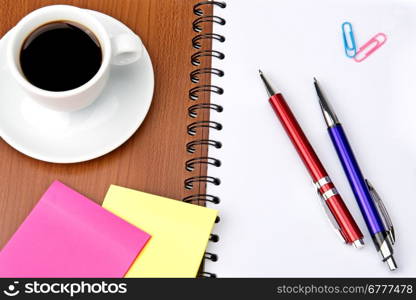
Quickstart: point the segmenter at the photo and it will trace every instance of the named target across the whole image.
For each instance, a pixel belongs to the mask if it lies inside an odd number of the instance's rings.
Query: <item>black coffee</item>
[[[94,34],[84,27],[75,23],[64,21],[58,21],[43,25],[32,32],[27,38],[23,44],[20,55],[20,65],[26,79],[35,86],[42,89],[50,91],[64,91],[73,89],[79,87],[87,82],[96,74],[100,67],[102,62],[102,53],[100,45]]]

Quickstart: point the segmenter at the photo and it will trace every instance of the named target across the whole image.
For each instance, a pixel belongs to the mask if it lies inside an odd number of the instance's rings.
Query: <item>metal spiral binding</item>
[[[192,65],[197,66],[199,66],[201,63],[201,58],[209,58],[213,57],[219,59],[219,60],[223,60],[225,57],[225,55],[221,52],[214,50],[203,50],[195,53],[191,56],[191,61]]]
[[[214,262],[218,260],[218,256],[217,255],[213,253],[205,252],[204,257],[204,259],[206,259],[210,260]]]
[[[189,90],[189,97],[190,99],[195,101],[199,99],[199,94],[205,92],[211,92],[216,93],[220,95],[222,95],[224,91],[223,89],[217,86],[213,85],[200,85],[195,87],[194,87]]]
[[[223,2],[208,0],[210,1],[202,1],[194,5],[193,12],[194,14],[198,16],[202,16],[204,14],[202,9],[201,7],[205,5],[215,5],[221,8],[225,8],[226,6],[227,5]]]
[[[224,72],[221,70],[214,68],[202,68],[194,70],[190,74],[190,78],[193,84],[194,83],[199,83],[199,75],[206,74],[212,74],[222,77],[224,76]]]
[[[192,46],[196,51],[191,57],[191,64],[196,67],[190,74],[190,81],[196,85],[189,90],[189,99],[198,102],[202,94],[213,93],[221,95],[225,92],[221,87],[210,84],[199,84],[202,76],[211,76],[224,77],[224,72],[217,68],[200,66],[212,59],[222,60],[226,57],[223,53],[213,49],[202,49],[204,40],[209,40],[224,43],[226,38],[220,34],[212,33],[204,33],[204,25],[215,23],[222,26],[227,23],[222,17],[204,13],[204,7],[211,6],[215,6],[223,9],[227,5],[223,2],[210,0],[208,1],[202,1],[194,5],[193,12],[197,17],[192,23],[192,27],[196,35],[192,40]],[[188,116],[194,119],[207,110],[211,112],[222,113],[224,108],[221,105],[213,103],[204,103],[200,102],[188,107]],[[185,162],[185,170],[192,173],[198,166],[205,165],[210,165],[216,167],[221,167],[221,161],[213,157],[204,156],[206,157],[192,157]],[[192,176],[185,179],[184,184],[185,189],[190,190],[195,189],[200,184],[206,184],[221,185],[220,179],[212,176]],[[197,119],[197,121],[189,123],[187,127],[187,133],[191,136],[196,136],[198,131],[204,128],[209,128],[213,130],[222,130],[222,125],[214,121]],[[186,150],[190,155],[196,153],[198,147],[212,147],[219,150],[222,146],[222,142],[209,139],[196,139],[187,143]],[[208,202],[215,204],[220,204],[220,198],[214,195],[198,193],[190,195],[182,199],[185,202],[191,203]],[[203,258],[214,262],[218,260],[218,256],[213,253],[206,252]],[[215,278],[216,274],[203,271],[197,277],[210,278]],[[210,242],[219,242],[219,236],[211,233]],[[220,221],[218,216],[216,222]]]
[[[202,272],[198,274],[198,278],[215,278],[217,277],[216,274],[208,272]]]
[[[220,185],[221,181],[218,178],[210,176],[192,176],[194,177],[187,178],[184,183],[186,189],[190,190],[193,189],[194,185],[194,183],[201,182],[210,183],[214,185]]]
[[[198,201],[202,200],[208,202],[210,202],[214,204],[219,204],[220,202],[220,201],[219,197],[207,194],[193,194],[195,195],[191,195],[184,198],[183,201],[186,202],[190,203],[194,201]]]
[[[203,31],[203,27],[201,25],[204,23],[210,22],[219,24],[220,25],[225,25],[226,21],[222,18],[217,16],[209,15],[211,16],[204,16],[200,17],[193,21],[193,25],[192,23],[193,29],[194,31],[199,33]]]
[[[217,112],[221,112],[223,111],[223,107],[219,105],[211,103],[198,103],[200,104],[193,105],[188,108],[188,113],[189,117],[194,118],[196,118],[198,115],[198,110],[204,109],[208,109],[213,110]]]
[[[216,167],[220,167],[221,166],[221,162],[218,159],[210,157],[199,157],[197,158],[193,158],[186,161],[185,166],[186,170],[190,172],[194,171],[196,163],[197,164],[208,164],[212,165]]]
[[[218,141],[206,139],[202,139],[200,140],[195,140],[188,143],[187,142],[186,148],[187,152],[192,154],[195,153],[196,149],[195,146],[203,146],[205,145],[212,146],[217,149],[219,149],[222,147],[222,143]]]
[[[209,33],[207,34],[200,34],[196,36],[192,39],[192,44],[193,48],[198,49],[202,48],[201,47],[201,45],[200,40],[207,39],[214,39],[220,42],[224,42],[225,40],[224,36],[217,34],[213,33]]]
[[[220,123],[213,121],[199,121],[191,123],[187,127],[187,131],[189,135],[194,136],[196,135],[197,131],[198,128],[202,128],[206,127],[218,130],[220,130],[222,129],[222,125]]]

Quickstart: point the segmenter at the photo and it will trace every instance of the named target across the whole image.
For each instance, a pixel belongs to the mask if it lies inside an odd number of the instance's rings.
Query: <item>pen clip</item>
[[[366,183],[373,201],[378,212],[382,220],[383,225],[390,239],[392,246],[395,242],[395,234],[393,225],[391,219],[383,202],[379,195],[375,189],[370,182],[366,178]]]
[[[328,207],[324,198],[321,193],[320,193],[318,188],[314,185],[314,188],[318,195],[319,201],[321,204],[324,211],[336,234],[341,240],[343,243],[347,244],[348,242],[343,233],[342,230],[332,214]]]

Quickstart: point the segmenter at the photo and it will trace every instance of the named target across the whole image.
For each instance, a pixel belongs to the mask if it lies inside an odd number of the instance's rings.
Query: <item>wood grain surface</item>
[[[13,27],[21,18],[36,8],[53,4],[69,4],[102,12],[119,19],[139,35],[149,52],[153,63],[155,74],[155,93],[150,111],[144,122],[134,136],[118,149],[102,157],[86,162],[74,164],[54,164],[35,160],[20,153],[0,139],[0,248],[5,244],[40,198],[52,181],[58,179],[100,204],[110,184],[116,184],[176,199],[180,199],[191,192],[202,192],[205,186],[196,186],[193,191],[185,191],[183,182],[186,177],[200,175],[205,169],[197,168],[191,173],[185,171],[184,162],[191,157],[185,150],[185,145],[193,138],[186,134],[186,126],[191,121],[187,115],[187,109],[191,102],[188,98],[188,91],[191,87],[189,73],[192,69],[189,56],[196,50],[191,47],[191,39],[195,34],[192,30],[192,21],[196,18],[191,9],[197,1],[191,0],[78,0],[69,1],[41,0],[0,0],[0,37]],[[200,148],[193,156],[201,156],[207,150]],[[206,135],[206,131],[200,131],[195,138]],[[208,117],[201,115],[196,120]]]

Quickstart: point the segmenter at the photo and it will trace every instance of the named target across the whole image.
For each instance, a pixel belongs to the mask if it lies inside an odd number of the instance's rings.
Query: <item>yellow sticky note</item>
[[[125,277],[196,277],[200,265],[218,212],[212,209],[182,202],[134,190],[112,185],[107,193],[103,203],[103,207],[130,223],[138,227],[151,235],[150,240],[133,263]]]

